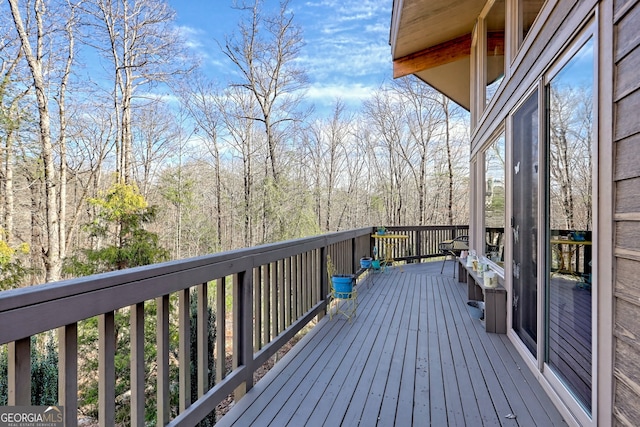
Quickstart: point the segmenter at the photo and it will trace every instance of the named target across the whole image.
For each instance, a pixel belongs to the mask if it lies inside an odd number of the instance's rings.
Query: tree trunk
[[[451,149],[450,134],[450,117],[449,102],[447,98],[443,96],[443,103],[445,115],[445,139],[447,156],[448,178],[448,204],[447,208],[448,216],[448,224],[453,225],[453,204],[454,182],[453,166]]]
[[[14,203],[13,178],[13,132],[7,133],[5,149],[6,147],[4,171],[4,192],[5,196],[4,215],[4,231],[6,234],[6,240],[10,247],[13,243],[13,236],[14,232],[13,227]]]
[[[22,48],[29,66],[33,80],[38,108],[41,152],[44,170],[46,212],[47,248],[43,250],[45,269],[45,278],[47,282],[59,280],[62,264],[60,256],[59,235],[59,224],[56,187],[56,181],[53,150],[53,146],[51,140],[50,115],[48,107],[47,92],[45,85],[42,66],[43,48],[43,19],[42,15],[45,9],[42,0],[36,0],[34,4],[35,15],[38,32],[36,52],[34,53],[18,7],[18,0],[8,0],[10,5],[15,26],[21,40]]]
[[[59,195],[59,244],[60,248],[59,253],[60,259],[63,260],[66,256],[67,239],[66,226],[66,222],[67,212],[66,208],[67,202],[67,175],[66,138],[67,123],[66,108],[66,96],[68,81],[71,74],[71,69],[74,59],[74,37],[73,30],[74,20],[73,8],[65,26],[66,35],[69,40],[65,68],[58,94],[59,118],[59,139],[58,137],[60,159],[59,160],[59,172],[60,176],[59,181],[60,188]]]

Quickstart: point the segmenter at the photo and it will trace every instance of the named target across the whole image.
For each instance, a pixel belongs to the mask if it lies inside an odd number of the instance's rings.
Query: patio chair
[[[445,264],[449,256],[452,256],[454,260],[459,257],[462,251],[470,249],[468,245],[469,239],[468,234],[455,237],[454,239],[444,241],[439,243],[438,248],[441,254],[444,255],[443,263],[441,269],[441,275]],[[455,263],[454,265],[454,278],[455,276]]]

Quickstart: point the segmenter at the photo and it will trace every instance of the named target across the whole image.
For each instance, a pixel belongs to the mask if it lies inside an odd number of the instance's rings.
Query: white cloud
[[[391,74],[391,65],[389,47],[384,45],[369,44],[365,41],[351,40],[346,40],[342,43],[335,43],[331,45],[311,46],[311,52],[303,56],[299,60],[308,73],[311,80],[331,80],[341,76],[345,78],[364,77],[371,75],[380,75],[381,71],[386,70]]]
[[[370,98],[378,86],[371,86],[359,83],[338,83],[334,84],[328,83],[318,83],[310,86],[306,93],[306,99],[322,106],[327,107],[335,103],[336,99],[340,99],[347,104],[355,107],[360,105],[364,101]]]
[[[323,83],[329,81],[355,79],[366,79],[371,76],[377,76],[378,81],[386,69],[391,74],[390,50],[388,42],[392,0],[309,0],[297,14],[300,19],[298,23],[303,27],[306,45],[300,60],[303,67],[308,71],[311,81]]]
[[[203,46],[199,38],[204,36],[205,34],[203,30],[193,27],[182,25],[184,26],[178,26],[176,29],[187,45],[188,46],[195,49]]]

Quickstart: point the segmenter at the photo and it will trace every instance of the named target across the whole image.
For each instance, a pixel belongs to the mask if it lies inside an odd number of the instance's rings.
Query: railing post
[[[99,322],[99,382],[98,386],[99,390],[99,423],[100,427],[107,427],[115,425],[115,338],[115,316],[114,312],[109,312],[99,316],[98,322]]]
[[[417,261],[418,263],[422,263],[422,233],[420,230],[416,230],[415,233],[415,240],[414,245],[415,243],[414,251],[414,255],[418,256]]]
[[[322,246],[320,250],[320,262],[321,264],[319,269],[320,273],[320,290],[321,294],[320,296],[323,301],[327,301],[327,296],[329,292],[328,285],[328,279],[327,260],[328,250],[326,246]],[[326,315],[327,311],[326,304],[325,305],[325,309],[318,314],[318,320],[322,319]]]
[[[179,292],[179,356],[179,412],[182,413],[191,405],[191,374],[190,339],[191,335],[190,328],[190,291],[188,287]]]
[[[197,366],[198,378],[197,382],[198,398],[202,397],[207,392],[209,385],[209,374],[208,370],[209,362],[209,321],[208,298],[208,285],[206,282],[199,285],[197,289]]]
[[[141,427],[145,426],[145,369],[144,346],[144,303],[138,303],[130,307],[130,317],[131,367],[130,375],[131,387],[131,425]]]
[[[245,374],[244,381],[234,392],[234,397],[236,401],[243,397],[253,386],[253,375],[254,371],[253,362],[253,309],[252,305],[253,301],[253,278],[250,271],[244,271],[234,275],[233,292],[233,311],[234,319],[233,326],[234,330],[233,337],[233,363],[234,369],[240,366],[244,366],[246,370]]]
[[[31,370],[30,353],[31,349],[29,337],[8,343],[8,353],[9,357],[8,366],[8,405],[13,406],[27,406],[31,405]]]
[[[165,295],[156,299],[157,305],[157,327],[156,325],[157,348],[157,425],[162,426],[168,424],[170,415],[169,378],[169,295]]]
[[[222,381],[226,375],[226,328],[225,285],[225,278],[220,278],[216,280],[216,345],[216,384]]]
[[[58,328],[59,356],[58,362],[59,368],[58,388],[59,404],[64,407],[64,413],[65,425],[68,427],[73,427],[77,426],[77,411],[78,403],[77,392],[78,388],[77,381],[78,376],[77,337],[77,322]]]
[[[355,273],[355,272],[358,268],[356,265],[356,238],[352,238],[351,241],[351,249],[350,253],[351,263],[351,273]]]

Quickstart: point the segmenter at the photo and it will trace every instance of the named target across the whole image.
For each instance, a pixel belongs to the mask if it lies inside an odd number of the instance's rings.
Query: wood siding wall
[[[640,3],[636,0],[614,0],[614,97],[615,112],[613,127],[614,136],[615,228],[614,348],[614,388],[613,416],[617,425],[635,426],[640,418],[640,344],[640,121],[637,116],[640,109],[640,33]]]

